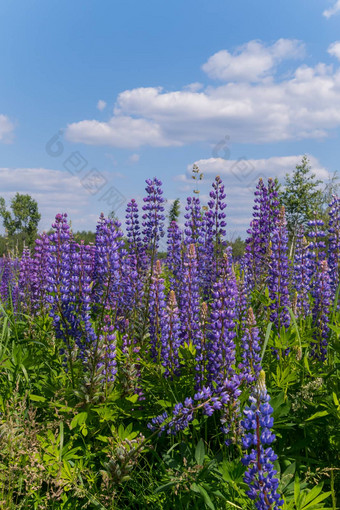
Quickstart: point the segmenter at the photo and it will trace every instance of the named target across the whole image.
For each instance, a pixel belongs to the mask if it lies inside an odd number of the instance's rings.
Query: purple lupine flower
[[[185,429],[193,419],[195,415],[198,411],[202,411],[204,415],[211,416],[217,411],[221,411],[229,404],[230,400],[238,398],[241,392],[238,388],[240,383],[236,375],[229,379],[227,379],[222,382],[219,388],[213,389],[210,387],[204,387],[194,395],[194,398],[188,397],[182,402],[175,405],[171,416],[166,412],[152,419],[151,423],[148,424],[148,428],[154,431],[159,430],[159,436],[163,432],[174,435],[180,431]]]
[[[159,245],[160,238],[164,236],[164,202],[162,186],[162,182],[155,177],[152,179],[148,179],[145,181],[147,185],[145,189],[147,193],[147,197],[143,198],[144,204],[142,208],[144,212],[142,225],[143,227],[143,237],[144,249],[148,251],[151,258],[151,263],[153,261]]]
[[[170,276],[170,285],[173,290],[178,291],[180,287],[181,282],[182,266],[182,233],[176,221],[172,221],[168,229],[168,237],[167,244],[168,246],[166,263],[167,261],[167,266],[171,273]]]
[[[131,201],[127,204],[126,213],[126,221],[125,221],[128,243],[129,253],[134,254],[136,261],[136,268],[139,274],[145,267],[145,254],[141,234],[139,220],[138,204],[135,199],[131,199]]]
[[[187,197],[187,204],[185,207],[185,212],[184,216],[185,220],[184,237],[184,245],[189,247],[192,243],[195,247],[198,266],[198,273],[199,283],[204,282],[205,274],[205,263],[206,259],[209,259],[209,254],[205,253],[205,220],[201,206],[199,196]]]
[[[121,257],[120,266],[120,278],[121,296],[118,305],[118,312],[119,316],[117,319],[117,327],[120,331],[125,330],[124,321],[133,316],[135,318],[132,322],[133,327],[135,326],[137,310],[141,308],[142,304],[142,300],[144,295],[143,280],[138,273],[137,264],[137,260],[134,254],[128,254],[130,255]]]
[[[121,264],[120,253],[124,244],[122,231],[119,228],[120,224],[115,222],[111,219],[106,218],[101,214],[96,230],[96,239],[95,268],[93,294],[94,301],[104,309],[109,308],[116,309],[122,293],[121,284],[121,272],[120,274]]]
[[[164,326],[162,332],[161,355],[162,365],[166,368],[165,375],[166,377],[180,374],[179,373],[179,360],[178,351],[181,344],[180,333],[180,324],[179,311],[174,290],[170,290],[168,302],[166,309],[166,321],[164,321]]]
[[[260,342],[259,331],[256,325],[256,321],[253,310],[250,306],[248,311],[248,315],[246,323],[246,328],[243,336],[241,340],[241,353],[242,361],[239,365],[240,373],[247,383],[251,383],[257,380],[260,370],[261,372],[260,349]]]
[[[26,248],[23,251],[22,256],[20,260],[20,265],[18,287],[18,292],[21,305],[22,309],[29,313],[32,312],[32,289],[33,267],[33,260],[30,254],[30,250]]]
[[[294,313],[299,317],[305,317],[309,312],[310,307],[309,304],[309,296],[308,296],[310,284],[310,276],[308,268],[308,243],[305,237],[303,228],[301,227],[297,233],[297,239],[294,256],[293,273],[293,285],[296,292],[296,301]]]
[[[42,314],[47,306],[47,295],[48,277],[49,273],[48,269],[50,260],[50,241],[47,234],[43,233],[36,240],[34,250],[32,274],[32,302],[34,313],[38,312]]]
[[[204,219],[202,216],[201,206],[199,197],[187,197],[187,204],[185,207],[186,212],[184,215],[185,220],[185,224],[184,235],[185,233],[184,241],[186,245],[194,244],[197,246],[202,245],[204,236],[205,224]]]
[[[207,382],[207,371],[209,350],[209,341],[208,337],[209,329],[209,314],[207,302],[203,302],[201,306],[200,315],[200,320],[199,324],[200,328],[200,334],[196,343],[195,367],[196,373],[195,377],[196,383],[196,389],[202,388]]]
[[[87,356],[91,356],[95,350],[96,338],[91,318],[91,306],[92,286],[93,282],[92,277],[92,246],[81,243],[78,247],[78,250],[74,249],[72,258],[73,272],[72,278],[74,287],[77,289],[78,299],[76,303],[78,316],[80,320],[80,327],[82,328],[85,345],[85,349],[87,350]]]
[[[312,293],[314,300],[312,312],[314,332],[313,337],[315,341],[311,343],[312,351],[312,356],[322,361],[326,360],[329,331],[329,316],[332,293],[327,261],[323,259],[319,264],[319,269],[316,273],[316,278],[313,284]]]
[[[14,302],[15,287],[14,266],[13,261],[8,257],[3,256],[1,260],[2,264],[1,265],[1,275],[0,292],[1,300],[2,304],[6,306],[9,305],[10,300]]]
[[[167,344],[163,347],[162,342],[167,340],[166,335],[163,334],[167,326],[166,308],[165,289],[164,280],[161,276],[161,265],[160,260],[157,260],[156,265],[151,280],[149,302],[149,309],[150,325],[149,329],[150,333],[150,354],[154,361],[160,361],[162,349],[167,349]]]
[[[330,280],[332,291],[333,298],[335,297],[336,291],[339,284],[340,260],[340,198],[333,195],[331,203],[329,205],[329,229],[328,227],[329,235],[328,258],[328,263],[330,275]]]
[[[230,251],[226,251],[224,255],[220,270],[221,272],[219,280],[214,284],[212,293],[213,299],[211,306],[209,355],[208,372],[209,380],[219,384],[229,375],[233,374],[233,366],[235,362],[235,348],[234,339],[236,335],[235,328],[237,289],[236,279],[229,262],[230,255]]]
[[[249,489],[246,493],[253,502],[258,510],[278,510],[284,503],[278,491],[279,480],[274,476],[278,473],[274,468],[273,464],[277,458],[277,456],[271,447],[265,448],[264,445],[269,445],[275,440],[275,436],[272,432],[273,420],[271,416],[273,410],[269,403],[270,399],[265,384],[265,374],[263,370],[260,373],[258,381],[252,394],[249,398],[250,406],[246,407],[244,411],[244,418],[241,423],[245,431],[243,439],[243,446],[245,449],[252,448],[249,454],[244,455],[242,462],[248,468],[244,476],[244,482],[248,485]]]
[[[270,308],[272,312],[269,319],[274,323],[278,330],[283,326],[288,327],[290,323],[290,317],[288,309],[290,305],[288,285],[289,284],[288,271],[288,234],[286,224],[284,207],[282,207],[273,232],[270,253],[269,275],[268,282],[269,296],[273,302],[271,303]]]
[[[70,289],[72,285],[71,278],[72,269],[70,252],[72,242],[67,221],[67,214],[57,214],[52,227],[54,231],[49,237],[50,242],[47,287],[49,294],[47,299],[51,306],[50,312],[56,332],[56,337],[64,340],[70,355],[73,347],[73,341],[81,343],[79,337],[78,319],[74,311],[75,288]]]
[[[96,336],[92,326],[90,315],[90,306],[91,284],[90,278],[91,270],[91,258],[90,247],[78,246],[74,241],[71,236],[66,214],[57,214],[55,222],[52,226],[54,230],[50,237],[48,276],[48,301],[50,305],[50,313],[55,328],[56,336],[64,341],[67,348],[68,360],[71,362],[75,348],[79,357],[85,360],[91,357],[92,350],[96,350]]]
[[[182,276],[182,281],[180,289],[180,295],[179,299],[181,319],[181,334],[182,342],[193,343],[195,346],[199,344],[200,331],[199,324],[200,302],[198,272],[197,253],[194,244],[190,244],[187,248],[184,257]]]
[[[237,295],[236,308],[238,321],[237,323],[238,331],[241,332],[246,321],[249,307],[249,298],[247,286],[243,269],[240,274],[237,278],[237,288],[238,292]]]
[[[104,315],[104,325],[102,329],[102,333],[99,339],[99,343],[101,347],[100,360],[97,367],[103,378],[106,386],[110,383],[114,382],[117,371],[116,350],[116,346],[117,342],[115,330],[109,315]]]
[[[279,211],[279,207],[277,183],[271,179],[268,179],[268,187],[266,187],[262,179],[260,179],[255,192],[255,197],[253,211],[253,219],[247,232],[251,236],[246,239],[246,250],[245,254],[246,276],[250,287],[263,284],[267,276],[268,256],[272,233],[275,226]]]
[[[317,219],[317,215],[315,211],[314,216],[314,220],[309,220],[308,225],[309,229],[306,234],[309,239],[308,256],[308,271],[311,282],[310,287],[316,278],[316,274],[320,267],[318,263],[326,258],[325,248],[326,249],[325,239],[326,235],[324,229],[324,224],[323,220]]]
[[[204,262],[205,279],[204,280],[205,294],[209,291],[212,285],[217,279],[219,261],[223,255],[223,250],[226,244],[223,240],[226,233],[226,220],[225,222],[226,215],[224,211],[227,205],[225,201],[226,195],[224,191],[224,186],[220,177],[221,176],[216,176],[215,180],[212,185],[212,191],[210,191],[210,199],[208,202],[208,208],[205,213],[205,227]]]

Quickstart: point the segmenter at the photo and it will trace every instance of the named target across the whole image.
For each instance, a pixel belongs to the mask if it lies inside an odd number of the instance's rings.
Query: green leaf
[[[266,331],[266,333],[264,342],[261,355],[261,365],[263,360],[263,359],[266,349],[268,342],[272,327],[273,323],[271,322],[269,322]]]
[[[155,489],[154,493],[165,492],[177,483],[177,481],[170,481],[172,482],[168,482],[168,483],[158,487]]]
[[[195,451],[195,457],[197,464],[203,466],[204,462],[205,452],[204,441],[203,443],[202,437],[197,444]]]
[[[166,408],[171,407],[171,402],[167,400],[158,400],[157,403],[159,405],[162,407]]]
[[[74,417],[71,422],[70,427],[71,430],[75,428],[78,425],[83,425],[87,419],[88,413],[86,412],[81,412]]]
[[[296,474],[294,484],[294,499],[296,504],[297,504],[300,494],[300,484],[298,476]]]
[[[46,400],[46,398],[42,396],[31,394],[29,396],[30,400],[38,402],[45,402]]]
[[[129,402],[136,403],[138,400],[138,394],[137,394],[130,396],[126,397],[126,400],[131,401]]]
[[[207,492],[201,485],[197,484],[197,487],[200,493],[203,498],[205,503],[211,510],[215,510],[215,507],[210,497]]]
[[[327,410],[323,410],[325,411],[320,411],[315,413],[310,417],[306,420],[305,420],[306,422],[309,421],[326,416],[329,414]]]

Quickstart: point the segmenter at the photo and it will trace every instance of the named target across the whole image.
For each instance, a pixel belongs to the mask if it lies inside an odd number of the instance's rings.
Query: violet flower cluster
[[[251,396],[249,397],[250,405],[244,409],[244,418],[241,423],[245,431],[243,439],[243,447],[247,449],[251,448],[250,452],[244,455],[242,462],[248,468],[244,476],[244,481],[249,487],[247,494],[255,503],[257,510],[278,510],[284,503],[278,491],[279,480],[276,477],[277,472],[274,468],[273,464],[277,458],[272,448],[266,446],[272,444],[275,439],[275,435],[271,431],[273,424],[273,419],[271,415],[273,410],[269,403],[270,399],[265,386],[265,372],[261,371],[258,381]]]

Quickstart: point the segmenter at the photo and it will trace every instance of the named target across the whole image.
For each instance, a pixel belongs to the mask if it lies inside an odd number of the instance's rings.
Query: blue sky
[[[64,0],[14,0],[0,3],[0,194],[9,201],[15,192],[29,193],[37,200],[42,214],[41,229],[47,229],[56,212],[68,212],[75,230],[94,228],[98,215],[115,207],[122,220],[127,199],[143,197],[145,178],[156,175],[163,181],[168,204],[178,196],[183,202],[192,189],[190,170],[196,162],[205,174],[200,193],[204,201],[215,174],[220,174],[226,186],[228,206],[228,236],[244,235],[251,214],[252,188],[258,177],[278,176],[282,180],[306,152],[317,175],[324,180],[338,169],[340,107],[340,0],[230,1],[225,0],[160,2]]]

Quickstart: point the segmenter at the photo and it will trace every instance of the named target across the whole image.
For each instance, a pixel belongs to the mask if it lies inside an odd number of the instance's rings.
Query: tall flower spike
[[[161,276],[161,265],[160,260],[157,260],[153,275],[151,280],[149,304],[150,330],[150,353],[154,361],[161,361],[161,354],[162,350],[167,349],[167,344],[163,347],[162,343],[163,341],[167,342],[167,336],[163,334],[167,326],[166,307],[164,279]]]
[[[307,231],[307,235],[309,239],[308,266],[309,277],[311,281],[310,287],[312,288],[313,282],[320,267],[319,262],[326,258],[325,248],[326,250],[324,224],[323,220],[317,218],[316,212],[314,212],[314,220],[310,220],[308,223],[309,230]]]
[[[224,240],[226,223],[225,219],[226,215],[224,211],[227,205],[225,201],[226,195],[224,191],[224,186],[220,177],[221,176],[216,176],[215,180],[212,185],[212,191],[210,191],[210,199],[208,203],[208,208],[205,214],[206,234],[205,238],[204,261],[205,281],[204,279],[205,295],[207,295],[212,285],[216,281],[218,273],[219,262],[223,256],[223,251],[226,244]]]
[[[186,212],[184,215],[185,221],[185,230],[184,228],[185,239],[184,240],[187,245],[193,244],[197,245],[202,244],[203,240],[204,232],[204,221],[202,217],[201,205],[199,197],[187,197],[187,204],[185,208]]]
[[[340,198],[337,196],[333,196],[331,203],[329,205],[329,229],[328,227],[329,235],[328,258],[329,271],[330,273],[330,279],[332,291],[333,298],[335,297],[336,291],[339,284],[340,266]]]
[[[120,272],[121,264],[120,253],[124,245],[123,234],[116,223],[111,219],[107,219],[101,214],[96,230],[95,272],[94,277],[95,284],[93,289],[94,299],[103,309],[109,307],[113,309],[117,308],[122,291],[121,284],[121,276]]]
[[[250,489],[246,492],[250,499],[254,501],[255,505],[258,510],[278,510],[284,503],[278,491],[279,480],[275,477],[277,473],[272,463],[278,458],[271,447],[265,448],[264,445],[269,445],[275,440],[275,436],[272,432],[273,420],[271,416],[273,410],[269,403],[270,399],[265,384],[265,372],[262,370],[259,375],[258,381],[251,396],[249,397],[250,405],[244,409],[244,418],[241,424],[246,432],[243,438],[243,446],[245,449],[252,448],[249,454],[243,456],[242,463],[248,467],[244,477],[244,481]]]
[[[260,179],[255,192],[255,197],[253,211],[253,219],[247,232],[249,236],[246,241],[246,252],[245,254],[247,282],[249,286],[262,285],[266,279],[268,262],[269,249],[272,233],[275,226],[279,211],[279,207],[277,186],[276,182],[271,179],[268,180],[268,186],[266,187],[262,179]]]
[[[116,364],[117,366],[116,357],[116,345],[117,341],[114,326],[109,316],[107,314],[104,318],[104,325],[102,333],[99,340],[100,348],[101,350],[99,358],[98,368],[102,375],[104,384],[107,387],[109,383],[113,383],[117,372]]]
[[[170,283],[172,290],[179,291],[180,286],[181,282],[182,264],[182,233],[176,221],[172,221],[168,229],[168,238],[167,243],[168,247],[167,252],[167,265],[171,273],[170,276]]]
[[[210,340],[209,345],[209,353],[208,374],[210,382],[214,382],[219,385],[226,377],[230,376],[234,373],[233,366],[235,362],[235,346],[234,339],[236,335],[235,328],[237,289],[236,280],[231,268],[229,260],[230,256],[230,252],[226,251],[224,255],[221,270],[221,274],[219,280],[214,284],[212,293],[213,299],[211,306],[211,320],[209,336]]]
[[[49,270],[50,252],[50,241],[47,234],[43,233],[36,239],[35,244],[33,260],[32,277],[32,305],[34,309],[34,313],[42,313],[43,315],[48,303],[47,298],[47,290]]]
[[[1,271],[0,276],[1,274],[0,293],[2,303],[8,306],[11,300],[14,305],[15,298],[15,270],[13,262],[10,258],[4,256],[1,260],[2,264]]]
[[[209,331],[209,314],[207,302],[203,302],[201,306],[200,315],[200,335],[196,344],[196,354],[195,358],[196,364],[195,363],[196,377],[195,375],[196,383],[196,389],[201,389],[207,382],[207,371],[209,351],[209,341],[208,337]]]
[[[18,287],[19,297],[21,304],[22,309],[28,313],[32,313],[32,293],[33,263],[33,259],[31,258],[29,249],[24,249],[22,255],[20,262],[20,266]]]
[[[293,285],[296,291],[296,309],[294,313],[298,316],[305,317],[309,312],[309,298],[308,294],[309,290],[310,280],[308,268],[308,243],[304,235],[302,226],[297,233],[297,239],[294,256],[293,273]]]
[[[67,220],[67,214],[57,214],[54,222],[52,225],[54,232],[49,236],[50,242],[48,274],[47,280],[48,284],[47,289],[49,293],[48,298],[50,305],[50,314],[53,320],[57,338],[63,339],[67,347],[69,359],[75,342],[80,346],[82,345],[79,327],[79,320],[75,311],[76,289],[74,283],[75,273],[78,269],[72,265],[72,257],[71,253],[75,248],[71,247],[72,241]]]
[[[136,262],[136,266],[138,273],[145,269],[145,253],[143,248],[143,244],[141,236],[139,221],[139,215],[137,202],[133,199],[127,204],[126,213],[126,220],[125,222],[128,242],[129,252],[135,255]]]
[[[162,186],[162,182],[156,178],[146,180],[146,188],[147,196],[143,199],[144,203],[143,208],[144,213],[143,216],[143,236],[144,248],[148,251],[152,261],[153,261],[159,245],[160,238],[164,236],[164,202]]]
[[[199,350],[200,338],[199,318],[200,308],[200,303],[199,286],[198,273],[197,254],[194,244],[190,244],[184,256],[184,265],[182,277],[181,293],[179,298],[181,322],[181,336],[182,342],[193,343]]]
[[[321,359],[322,361],[326,360],[329,330],[329,318],[332,290],[331,292],[330,278],[328,270],[328,265],[326,260],[324,260],[319,263],[320,267],[316,274],[316,279],[313,286],[313,290],[314,304],[312,312],[313,320],[314,332],[313,336],[315,341],[311,343],[312,349],[312,356]]]
[[[165,377],[171,376],[172,377],[179,374],[179,360],[178,351],[181,344],[180,335],[180,325],[179,312],[175,294],[173,290],[170,290],[168,302],[166,309],[166,319],[162,333],[162,340],[161,353],[162,365],[166,368]]]
[[[261,369],[260,352],[260,342],[259,331],[256,325],[256,321],[253,310],[250,306],[248,311],[248,315],[246,323],[246,329],[241,341],[242,352],[241,353],[242,361],[239,365],[240,372],[243,377],[249,384],[258,379],[258,376]]]
[[[208,256],[205,252],[205,221],[199,197],[197,196],[187,198],[187,204],[185,208],[186,211],[184,215],[185,220],[184,237],[184,243],[186,246],[195,245],[197,261],[198,263],[198,274],[200,283],[204,281],[205,270],[204,268],[205,261]]]
[[[283,326],[288,327],[290,323],[290,317],[288,309],[290,305],[288,286],[289,282],[288,271],[288,234],[286,224],[284,207],[282,207],[273,233],[270,255],[269,276],[268,289],[269,287],[269,296],[273,302],[270,306],[272,312],[269,319],[275,324],[278,330]]]

